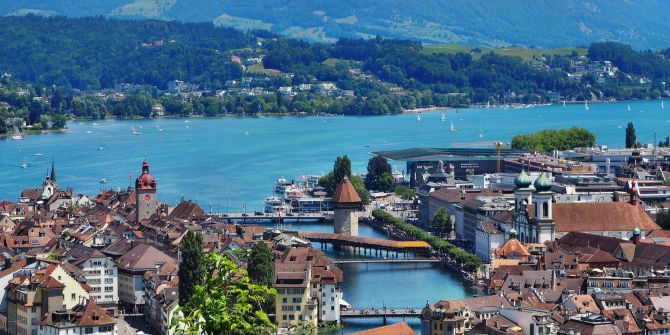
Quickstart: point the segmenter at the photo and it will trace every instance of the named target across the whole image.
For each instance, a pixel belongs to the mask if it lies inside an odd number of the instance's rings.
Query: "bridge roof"
[[[311,232],[299,232],[299,236],[308,240],[341,242],[344,244],[395,249],[431,249],[430,244],[424,241],[398,241],[365,237],[344,235],[342,234],[327,233]]]

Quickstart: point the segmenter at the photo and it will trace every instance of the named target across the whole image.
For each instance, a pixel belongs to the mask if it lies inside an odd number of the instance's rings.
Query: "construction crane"
[[[497,141],[493,143],[493,145],[497,151],[497,173],[500,173],[501,171],[501,148],[504,147],[506,148],[508,144],[509,143],[506,143]]]

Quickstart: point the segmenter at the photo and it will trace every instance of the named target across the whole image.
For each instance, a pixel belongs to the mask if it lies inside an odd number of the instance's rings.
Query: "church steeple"
[[[53,158],[52,161],[52,165],[50,175],[50,180],[55,183],[57,181],[56,179],[55,166]]]

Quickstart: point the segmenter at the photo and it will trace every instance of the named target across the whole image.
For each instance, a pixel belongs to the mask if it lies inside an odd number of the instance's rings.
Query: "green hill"
[[[97,15],[126,18],[150,18],[196,22],[208,22],[245,29],[268,29],[286,36],[319,41],[332,41],[340,37],[368,37],[378,35],[386,37],[414,39],[431,44],[453,44],[482,45],[494,47],[514,45],[550,48],[569,46],[584,46],[596,41],[615,41],[627,44],[637,49],[658,49],[666,46],[670,36],[670,22],[664,13],[670,13],[670,2],[662,0],[633,1],[627,0],[595,0],[591,1],[571,0],[540,1],[534,0],[449,1],[437,0],[402,1],[398,0],[341,0],[337,1],[277,0],[251,0],[242,2],[230,0],[4,0],[0,2],[0,15],[21,15],[29,13],[44,15],[86,16]]]

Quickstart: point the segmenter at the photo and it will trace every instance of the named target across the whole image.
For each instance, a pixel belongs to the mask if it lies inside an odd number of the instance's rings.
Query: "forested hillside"
[[[119,18],[148,18],[197,22],[209,22],[244,29],[268,29],[286,36],[315,41],[332,41],[341,37],[351,38],[380,36],[404,39],[408,38],[429,43],[454,43],[491,46],[514,45],[545,47],[583,46],[599,41],[616,41],[630,45],[636,49],[661,49],[670,38],[670,24],[665,13],[670,13],[670,2],[662,0],[631,1],[625,0],[564,0],[546,1],[524,0],[460,1],[426,0],[413,1],[391,0],[341,0],[337,1],[277,0],[84,0],[2,0],[0,4],[0,15],[23,15],[29,13],[44,15],[62,15],[75,17],[100,15]]]

